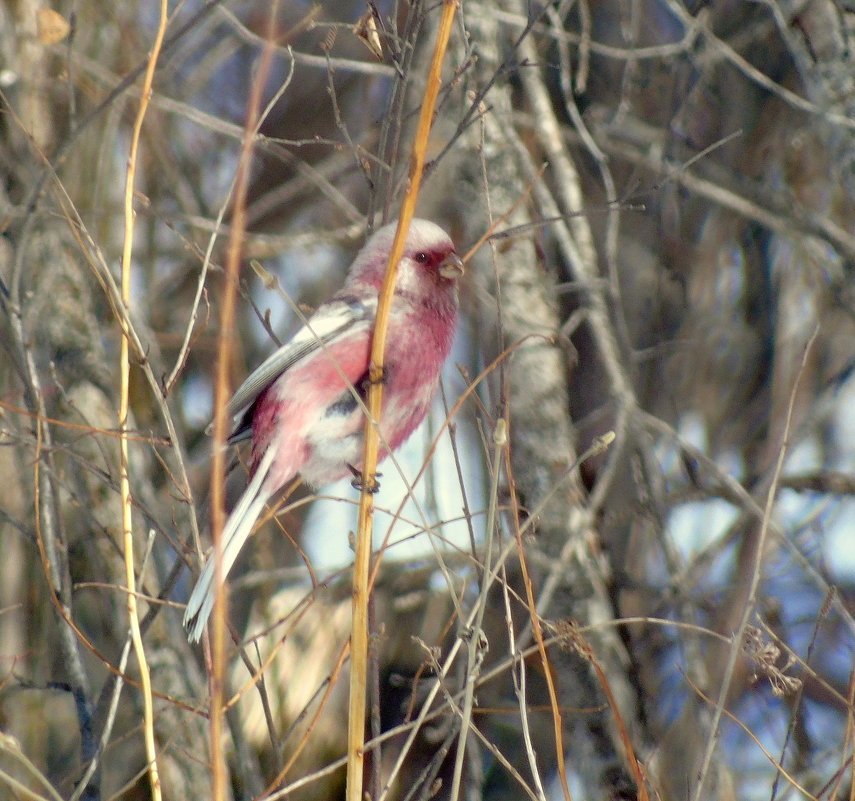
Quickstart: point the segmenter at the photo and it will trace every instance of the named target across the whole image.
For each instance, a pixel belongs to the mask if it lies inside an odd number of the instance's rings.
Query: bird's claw
[[[387,372],[385,367],[374,368],[379,374],[372,377],[370,369],[361,383],[362,389],[366,392],[371,385],[384,385],[387,380]]]
[[[376,494],[380,489],[380,485],[377,479],[382,476],[382,473],[376,473],[367,480],[362,471],[351,464],[346,465],[354,477],[351,483],[352,487],[361,492],[365,491],[371,494]]]

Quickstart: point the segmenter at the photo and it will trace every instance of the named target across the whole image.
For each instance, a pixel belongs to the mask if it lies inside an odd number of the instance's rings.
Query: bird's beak
[[[447,279],[455,279],[461,277],[465,271],[462,259],[455,253],[451,253],[439,264],[439,272],[441,276]]]

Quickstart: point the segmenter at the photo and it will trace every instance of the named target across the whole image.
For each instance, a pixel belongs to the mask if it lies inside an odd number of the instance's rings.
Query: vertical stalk
[[[369,628],[368,623],[369,577],[373,520],[373,492],[376,488],[376,469],[379,451],[379,423],[382,406],[382,384],[385,344],[398,264],[409,225],[413,217],[423,172],[429,135],[441,82],[441,70],[459,0],[444,0],[439,27],[411,156],[408,187],[403,201],[383,286],[379,298],[371,349],[363,463],[363,483],[359,508],[353,579],[351,647],[351,664],[348,717],[347,801],[362,801],[364,761],[365,722]]]
[[[131,635],[138,664],[143,695],[144,739],[152,801],[161,801],[161,790],[154,733],[154,715],[150,672],[147,664],[138,616],[133,536],[132,503],[130,485],[128,437],[130,358],[129,325],[134,224],[133,196],[140,135],[151,95],[153,78],[159,53],[163,42],[168,16],[167,0],[161,0],[159,23],[154,43],[148,59],[139,108],[135,119],[129,152],[124,199],[124,236],[121,269],[121,306],[119,320],[122,330],[120,349],[120,401],[118,418],[120,454],[119,480],[123,545],[127,588],[127,606]]]

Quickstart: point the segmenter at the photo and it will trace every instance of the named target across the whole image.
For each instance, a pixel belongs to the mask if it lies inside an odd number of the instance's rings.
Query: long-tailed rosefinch
[[[227,521],[222,534],[222,577],[227,575],[267,501],[299,473],[306,484],[314,487],[335,481],[361,468],[364,422],[361,400],[366,396],[370,348],[378,299],[396,227],[395,222],[378,230],[357,255],[341,291],[318,308],[301,331],[269,357],[241,385],[227,407],[236,422],[230,443],[252,437],[251,480]],[[410,225],[398,271],[389,320],[385,356],[380,459],[401,445],[422,421],[434,396],[441,369],[452,345],[457,311],[457,284],[464,267],[449,236],[432,222],[416,219]],[[198,641],[213,607],[214,560],[210,557],[188,601],[184,622],[191,641]]]

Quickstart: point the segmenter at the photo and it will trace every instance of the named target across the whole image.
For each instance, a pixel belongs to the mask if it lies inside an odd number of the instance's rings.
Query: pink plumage
[[[268,500],[299,473],[310,487],[325,484],[349,475],[351,466],[361,468],[364,415],[359,399],[363,399],[377,302],[396,228],[396,222],[377,230],[357,256],[339,293],[322,305],[296,335],[269,357],[245,380],[228,405],[236,423],[230,442],[252,437],[251,480],[226,522],[222,536],[222,574],[225,578]],[[380,459],[401,445],[422,421],[435,393],[441,369],[451,347],[457,312],[457,282],[464,268],[447,233],[430,221],[415,219],[410,224],[397,274],[386,344]],[[213,606],[214,563],[209,559],[188,601],[184,622],[192,642],[199,639]]]

